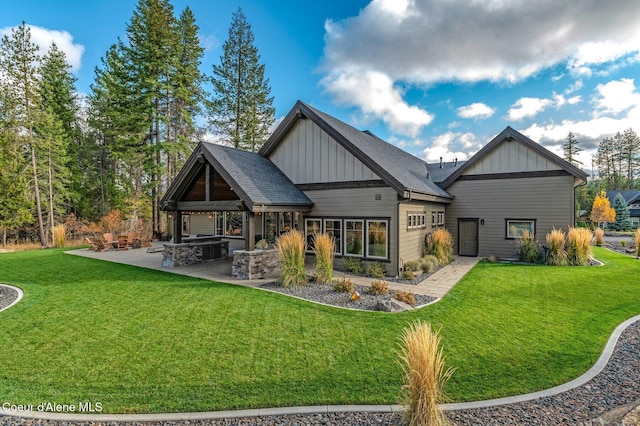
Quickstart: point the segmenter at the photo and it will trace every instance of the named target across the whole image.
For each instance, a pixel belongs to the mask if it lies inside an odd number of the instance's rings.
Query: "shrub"
[[[385,267],[381,264],[378,262],[374,262],[368,265],[366,270],[368,275],[372,277],[382,279],[385,277],[386,271]]]
[[[408,292],[401,291],[397,291],[393,294],[393,298],[396,300],[401,301],[410,305],[413,306],[416,304],[415,297],[412,293]]]
[[[342,278],[334,280],[334,285],[333,287],[334,291],[344,293],[353,293],[355,288],[354,283],[350,280],[346,278]]]
[[[565,265],[567,254],[564,248],[565,242],[565,233],[560,229],[554,229],[550,233],[546,235],[547,252],[546,253],[546,264],[556,266]]]
[[[367,291],[368,294],[373,295],[384,295],[388,294],[389,290],[388,284],[385,281],[375,280],[370,285]]]
[[[439,229],[434,231],[429,241],[426,246],[426,253],[436,256],[440,265],[445,265],[451,262],[453,258],[453,240],[451,234],[445,229]]]
[[[59,248],[65,247],[66,243],[66,228],[64,224],[58,224],[60,225],[53,226],[51,230],[52,234],[53,243],[54,247]]]
[[[345,268],[349,271],[355,274],[362,274],[364,271],[364,267],[360,258],[352,257],[343,257],[343,263]]]
[[[600,228],[596,228],[595,233],[595,241],[597,246],[603,246],[604,244],[604,230],[603,230]]]
[[[640,228],[637,228],[634,235],[634,239],[636,247],[636,256],[637,258],[640,257]]]
[[[426,273],[430,272],[435,269],[436,269],[439,263],[437,257],[428,254],[424,256],[420,259],[420,261],[421,269]]]
[[[280,256],[281,267],[280,280],[281,284],[285,287],[295,287],[301,285],[306,282],[306,272],[304,266],[305,254],[305,239],[301,232],[293,230],[278,237],[276,242],[276,246]]]
[[[413,281],[415,278],[415,273],[412,271],[405,270],[402,274],[402,279],[410,281]]]
[[[408,261],[404,263],[404,271],[407,271],[414,272],[422,268],[421,267],[420,261],[416,260],[411,260],[413,261]]]
[[[520,261],[525,262],[531,263],[535,263],[539,261],[540,253],[537,240],[535,238],[534,234],[527,230],[523,230],[522,237],[515,241],[518,248],[518,257]]]
[[[593,238],[591,231],[585,228],[577,228],[573,227],[569,229],[567,236],[567,262],[571,265],[578,266],[587,265],[589,262],[591,254],[591,242]]]
[[[626,248],[627,244],[627,241],[625,240],[621,240],[620,243],[623,248]]]
[[[314,250],[316,257],[315,273],[317,281],[322,282],[331,282],[333,271],[333,264],[335,248],[335,241],[333,237],[325,233],[320,234],[315,234],[313,239],[314,243]]]
[[[438,406],[444,402],[444,385],[454,372],[451,368],[445,369],[445,357],[440,346],[440,338],[437,332],[433,332],[429,324],[417,321],[404,330],[401,337],[402,343],[400,358],[404,375],[404,384],[403,388],[406,408],[404,421],[407,425],[414,426],[431,425],[438,426],[447,424],[447,419]]]

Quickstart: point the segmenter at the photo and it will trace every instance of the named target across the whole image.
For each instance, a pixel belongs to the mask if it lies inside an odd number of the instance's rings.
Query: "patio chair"
[[[84,238],[87,243],[90,244],[91,248],[90,246],[88,249],[89,250],[97,251],[97,245],[93,239],[89,239],[91,238],[85,236]]]
[[[95,252],[102,252],[108,250],[108,248],[105,244],[104,240],[99,237],[97,237],[93,239],[93,240],[96,246]]]
[[[113,249],[117,248],[117,241],[115,241],[112,233],[104,233],[103,236],[103,240],[108,249]]]
[[[128,240],[126,235],[122,235],[118,237],[117,244],[117,249],[118,251],[123,250],[128,250]]]
[[[131,232],[130,231],[127,237],[128,243],[131,248],[140,248],[141,245],[137,232]]]

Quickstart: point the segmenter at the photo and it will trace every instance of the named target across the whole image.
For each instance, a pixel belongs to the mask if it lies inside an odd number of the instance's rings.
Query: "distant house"
[[[302,102],[297,102],[257,154],[202,142],[195,150],[162,200],[163,209],[169,212],[174,240],[179,243],[184,234],[211,234],[238,241],[247,250],[252,250],[258,240],[273,241],[280,234],[294,228],[301,230],[309,240],[317,232],[331,233],[336,241],[336,262],[339,266],[343,258],[354,257],[384,263],[389,274],[397,273],[404,262],[423,256],[425,238],[438,228],[448,228],[454,237],[456,254],[470,256],[488,256],[515,257],[515,240],[526,229],[543,238],[553,227],[560,228],[575,224],[574,189],[586,181],[586,174],[523,135],[508,127],[468,161],[429,164],[366,131],[361,131]]]
[[[611,205],[613,206],[613,202],[618,194],[619,192],[625,200],[629,208],[630,213],[630,217],[632,224],[632,228],[636,228],[640,227],[640,190],[615,190],[613,191],[607,191],[606,195],[609,200]]]

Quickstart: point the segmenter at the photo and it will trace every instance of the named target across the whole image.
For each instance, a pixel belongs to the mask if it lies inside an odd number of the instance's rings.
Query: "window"
[[[182,215],[181,219],[182,221],[182,229],[181,234],[184,236],[188,236],[190,233],[190,215]]]
[[[436,227],[436,212],[432,212],[431,217],[431,225],[432,227]]]
[[[277,213],[273,212],[268,212],[264,214],[265,225],[264,226],[264,238],[270,242],[275,241],[276,236],[277,218]]]
[[[341,229],[342,221],[340,220],[329,219],[325,219],[324,224],[325,233],[334,238],[335,244],[335,254],[341,254],[342,241],[341,236]]]
[[[426,212],[407,212],[407,229],[420,229],[426,227]]]
[[[364,247],[363,220],[345,220],[345,243],[344,254],[347,256],[364,256],[363,246]]]
[[[387,243],[387,221],[377,220],[367,220],[367,257],[378,258],[382,258],[386,259],[388,250]]]
[[[437,222],[438,226],[441,226],[445,224],[445,217],[444,212],[438,212],[437,215]]]
[[[242,238],[244,234],[243,233],[243,212],[235,211],[224,212],[226,220],[226,230],[225,235],[229,237],[237,237]]]
[[[322,232],[322,219],[305,219],[305,234],[307,247],[307,251],[312,251],[313,247],[313,241],[314,235]]]
[[[535,229],[536,219],[506,219],[506,238],[511,239],[520,238],[525,230],[535,235]]]
[[[215,235],[220,236],[224,235],[224,228],[225,230],[224,223],[224,213],[222,212],[216,212],[215,217]]]

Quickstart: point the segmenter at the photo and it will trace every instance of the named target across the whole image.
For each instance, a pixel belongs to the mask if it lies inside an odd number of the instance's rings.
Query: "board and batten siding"
[[[514,140],[509,142],[506,141],[500,144],[483,157],[468,170],[463,174],[470,175],[521,172],[542,171],[560,170],[558,165],[520,143]]]
[[[418,259],[424,255],[424,243],[426,235],[436,230],[438,225],[432,227],[432,220],[431,218],[432,212],[445,212],[445,207],[443,204],[414,201],[400,203],[398,207],[399,213],[399,257],[400,263]],[[423,211],[426,215],[426,228],[420,228],[408,229],[408,221],[407,216],[409,212],[413,212],[418,213]]]
[[[190,215],[190,235],[196,235],[200,234],[207,235],[215,235],[215,224],[213,219],[209,218],[209,214],[201,214],[198,213]]]
[[[458,254],[458,218],[476,218],[485,222],[478,227],[479,236],[478,246],[479,256],[495,256],[507,258],[517,258],[517,253],[514,239],[506,239],[506,219],[536,219],[536,236],[542,246],[546,235],[555,227],[565,229],[574,225],[574,177],[568,174],[564,176],[540,177],[509,179],[464,180],[455,182],[446,190],[456,197],[454,201],[448,208],[445,219],[447,229],[451,232],[454,239],[454,254]]]
[[[305,193],[314,203],[313,210],[304,217],[333,218],[383,218],[389,220],[388,229],[388,245],[389,262],[382,263],[389,274],[396,275],[398,267],[397,256],[398,251],[397,244],[398,240],[397,193],[390,187],[372,188],[325,189],[304,191]],[[342,259],[338,256],[335,260],[336,267],[343,269]]]
[[[376,180],[380,178],[318,126],[310,120],[298,120],[270,155],[269,159],[295,184]]]

